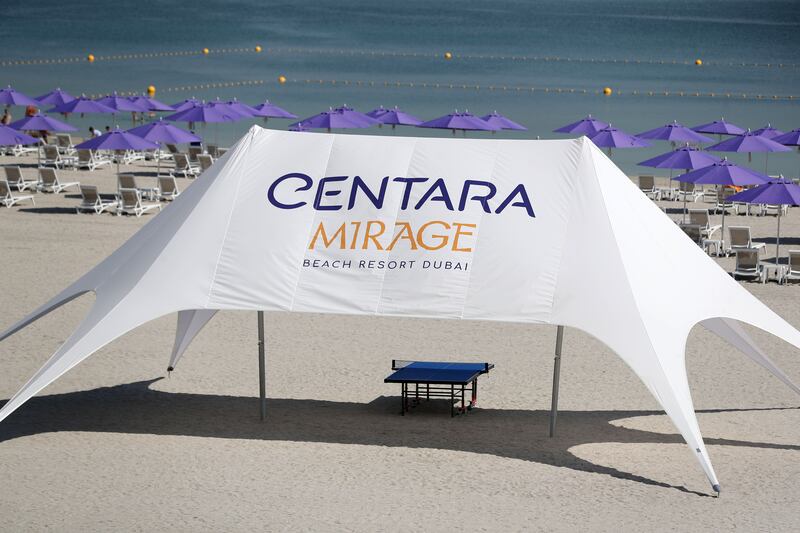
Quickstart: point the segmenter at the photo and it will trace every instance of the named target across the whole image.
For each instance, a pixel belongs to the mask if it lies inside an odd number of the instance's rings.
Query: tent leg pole
[[[559,325],[557,328],[556,343],[554,361],[553,381],[549,428],[549,436],[550,438],[554,437],[555,431],[558,403],[561,358],[563,338],[564,331],[564,327]]]
[[[264,422],[266,415],[266,381],[265,358],[264,322],[264,315],[263,311],[257,311],[258,321],[258,340],[259,374],[259,386],[260,408],[260,419]]]

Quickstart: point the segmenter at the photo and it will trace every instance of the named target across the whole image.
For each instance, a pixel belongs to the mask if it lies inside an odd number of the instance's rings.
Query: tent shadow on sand
[[[570,449],[581,444],[602,443],[685,443],[680,434],[665,434],[621,427],[611,422],[637,416],[664,415],[662,411],[559,411],[559,428],[555,439],[547,438],[548,411],[482,409],[470,415],[450,420],[441,405],[422,406],[409,417],[398,416],[399,398],[380,397],[367,404],[300,399],[269,399],[267,423],[258,421],[258,398],[164,392],[149,388],[158,378],[110,387],[33,398],[20,411],[0,425],[0,443],[16,438],[50,432],[71,431],[188,436],[230,439],[272,440],[454,450],[518,459],[672,489],[702,496],[706,494],[590,462],[571,453]],[[706,444],[800,451],[800,446],[726,439],[708,438]],[[798,408],[700,409],[698,413],[716,413],[794,409]]]

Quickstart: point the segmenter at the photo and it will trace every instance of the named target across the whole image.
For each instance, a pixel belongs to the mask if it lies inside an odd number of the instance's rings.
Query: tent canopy
[[[170,366],[175,366],[188,344],[218,309],[341,313],[492,320],[562,325],[581,329],[605,343],[631,367],[670,416],[715,488],[719,486],[698,427],[686,376],[685,347],[689,331],[698,323],[724,338],[800,394],[799,390],[748,337],[737,321],[747,322],[800,347],[800,333],[728,276],[587,139],[543,141],[410,138],[280,132],[255,127],[165,210],[95,268],[0,335],[0,340],[81,294],[93,290],[97,297],[87,316],[53,356],[0,411],[0,421],[35,394],[98,349],[143,323],[178,311],[178,328]],[[674,276],[677,271],[693,278],[696,287],[690,292],[662,290],[652,281]]]

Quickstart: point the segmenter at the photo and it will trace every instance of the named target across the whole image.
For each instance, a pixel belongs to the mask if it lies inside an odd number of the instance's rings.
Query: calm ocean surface
[[[70,2],[4,0],[0,30],[0,60],[97,56],[182,50],[264,47],[264,52],[139,59],[0,67],[0,81],[35,97],[58,86],[74,94],[97,94],[115,91],[143,91],[150,83],[159,88],[156,97],[170,104],[192,96],[205,99],[236,97],[252,105],[267,98],[303,117],[345,102],[365,112],[379,105],[400,107],[425,119],[459,109],[481,114],[496,110],[528,126],[530,132],[497,134],[509,138],[555,138],[552,129],[590,113],[634,134],[675,119],[689,126],[723,117],[753,130],[768,123],[785,130],[800,128],[800,102],[630,95],[630,91],[738,93],[800,96],[800,6],[797,1],[665,1],[653,0],[438,1],[368,2],[354,0],[289,2],[198,0],[194,2],[124,0],[106,1],[74,0]],[[658,142],[651,148],[614,151],[613,159],[626,170],[638,173],[636,162],[669,149],[668,143]],[[797,152],[771,155],[769,172],[798,176],[800,157]],[[464,54],[630,60],[623,63],[462,58]],[[205,136],[228,145],[254,122],[206,127]],[[267,80],[259,86],[168,92],[166,88],[239,80]],[[483,89],[384,88],[383,81],[480,85]],[[485,90],[487,85],[528,86],[588,90],[590,94]],[[329,53],[336,50],[436,54],[416,57],[390,57]],[[114,119],[98,116],[69,119],[82,128],[110,124]],[[338,80],[337,84],[276,83],[279,74],[293,80],[317,79]],[[451,133],[407,128],[396,134],[445,136]],[[343,85],[342,80],[380,81],[374,88]],[[627,94],[605,97],[592,92],[607,86]],[[739,67],[741,63],[785,63],[785,67]],[[752,166],[763,171],[764,155],[754,154]],[[373,128],[360,133],[391,134],[391,130]],[[692,65],[657,64],[658,60],[688,62]],[[270,121],[270,127],[285,128],[289,121]],[[128,116],[116,120],[125,128],[131,123]],[[456,56],[449,62],[441,58],[446,50]],[[701,68],[693,64],[696,57],[705,61]],[[743,163],[748,157],[737,154],[733,159]]]

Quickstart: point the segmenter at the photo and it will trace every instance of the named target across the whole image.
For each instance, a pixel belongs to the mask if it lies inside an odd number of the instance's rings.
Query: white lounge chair
[[[661,200],[661,191],[655,188],[655,179],[653,175],[640,175],[638,178],[638,182],[640,191],[650,198],[654,200]]]
[[[736,262],[734,271],[731,274],[734,278],[743,277],[757,280],[763,283],[765,279],[763,270],[759,260],[759,251],[756,249],[740,249],[736,251]]]
[[[706,209],[689,209],[689,225],[699,225],[701,228],[701,233],[704,239],[710,239],[716,231],[720,229],[722,225],[711,225],[709,211]]]
[[[135,189],[141,192],[143,196],[149,199],[155,199],[159,193],[159,188],[147,188],[139,187],[133,174],[120,174],[118,180],[118,190],[125,189]]]
[[[46,145],[43,147],[44,157],[41,163],[44,166],[50,166],[61,169],[62,168],[73,167],[77,159],[71,156],[62,155],[57,145]]]
[[[204,153],[202,146],[189,146],[188,151],[188,155],[190,163],[197,163],[198,161],[197,156]]]
[[[735,251],[741,249],[762,249],[766,247],[765,243],[753,243],[751,236],[751,231],[749,226],[730,226],[728,227],[730,239],[730,250]]]
[[[148,212],[155,209],[161,210],[161,204],[154,202],[143,202],[141,192],[136,189],[120,189],[119,193],[120,197],[120,204],[117,209],[117,215],[127,214],[139,217]]]
[[[76,207],[76,213],[87,212],[92,212],[96,214],[99,214],[116,207],[119,205],[119,201],[115,199],[105,199],[101,197],[96,186],[86,185],[81,185],[80,188],[82,199],[82,201],[80,205]]]
[[[705,238],[704,234],[704,230],[702,226],[698,224],[680,224],[681,228],[688,237],[706,252],[710,254],[710,247],[715,245],[715,253],[719,254],[720,248],[720,241]]]
[[[124,165],[128,165],[134,163],[132,162],[141,161],[145,159],[145,154],[141,152],[133,150],[114,150],[114,161]]]
[[[731,196],[737,193],[735,189],[728,187],[719,187],[716,192],[716,204],[713,211],[718,214],[724,211],[727,213],[732,211],[738,215],[738,205],[727,199]]]
[[[86,149],[77,149],[78,155],[77,168],[82,169],[87,169],[90,171],[96,170],[95,169],[107,164],[111,164],[111,160],[103,156],[98,155],[95,151]]]
[[[694,183],[686,182],[679,182],[680,184],[677,192],[677,196],[678,200],[685,201],[689,201],[696,202],[703,195],[702,191],[696,189]]]
[[[781,282],[800,280],[800,250],[789,250],[788,253],[789,259],[788,268],[781,280]]]
[[[158,178],[159,184],[159,200],[169,201],[174,200],[180,193],[176,180],[174,176],[161,176]]]
[[[75,150],[73,142],[70,134],[56,134],[57,144],[59,151],[63,155],[71,156],[75,154]]]
[[[207,154],[199,154],[197,157],[200,169],[200,173],[201,173],[208,169],[212,166],[214,161],[212,156]]]
[[[199,173],[199,167],[191,163],[187,155],[178,153],[173,155],[175,166],[170,175],[182,175],[187,178],[195,178]]]
[[[34,206],[35,202],[33,195],[13,195],[11,191],[11,187],[6,180],[0,180],[0,205],[2,205],[9,208],[20,202],[30,200]]]
[[[10,155],[17,157],[23,156],[25,155],[38,153],[39,147],[37,146],[32,146],[14,145],[10,151]]]
[[[10,187],[19,190],[17,191],[31,190],[35,190],[39,184],[39,180],[26,180],[22,174],[20,167],[16,166],[15,167],[7,166],[5,170],[6,179]]]
[[[70,187],[80,187],[80,182],[61,182],[58,177],[56,169],[52,168],[40,168],[39,173],[40,177],[39,188],[40,192],[59,193]]]
[[[167,143],[165,145],[170,155],[173,156],[180,153],[180,152],[175,144]]]
[[[219,158],[220,154],[219,153],[219,148],[218,146],[213,144],[208,144],[210,145],[206,145],[206,153],[211,156],[215,159]]]

